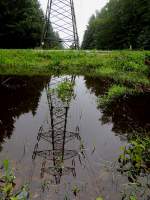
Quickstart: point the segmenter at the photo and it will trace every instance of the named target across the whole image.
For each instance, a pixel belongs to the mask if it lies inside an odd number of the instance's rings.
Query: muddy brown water
[[[1,166],[4,159],[9,159],[16,176],[16,190],[22,185],[27,183],[30,189],[30,199],[58,200],[71,199],[80,199],[93,200],[100,196],[107,200],[117,200],[121,199],[121,193],[124,188],[124,184],[127,183],[127,179],[117,172],[116,168],[117,164],[117,159],[121,152],[120,147],[127,143],[127,137],[136,132],[145,132],[150,130],[150,111],[149,104],[150,96],[125,98],[117,102],[108,109],[100,109],[97,105],[97,97],[105,93],[112,81],[97,78],[83,77],[74,77],[75,84],[73,97],[68,104],[68,108],[64,109],[56,96],[51,96],[48,102],[47,90],[48,86],[52,87],[59,82],[60,83],[65,77],[10,77],[2,76],[0,79],[0,153]],[[54,104],[51,110],[51,104],[50,99]],[[54,126],[52,129],[52,117]]]

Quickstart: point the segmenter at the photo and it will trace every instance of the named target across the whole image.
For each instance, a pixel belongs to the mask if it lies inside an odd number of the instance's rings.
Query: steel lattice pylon
[[[60,38],[59,42],[61,42],[64,48],[70,48],[79,49],[79,39],[77,29],[75,13],[74,4],[73,0],[48,0],[46,12],[46,17],[41,40],[41,44],[44,45],[45,41],[52,41],[53,43],[54,38],[48,38],[48,32],[51,24],[52,27],[54,32],[58,34]]]
[[[44,173],[49,174],[55,177],[55,181],[58,185],[62,176],[65,175],[72,173],[74,177],[75,175],[76,177],[75,166],[75,162],[74,158],[79,155],[79,154],[78,150],[73,149],[67,149],[65,148],[65,144],[66,144],[72,140],[76,139],[80,141],[81,140],[78,129],[76,132],[70,131],[67,130],[67,125],[68,113],[70,101],[66,103],[65,103],[53,92],[48,92],[51,91],[58,86],[57,85],[66,80],[74,83],[75,79],[74,77],[70,77],[66,79],[66,77],[62,78],[52,78],[46,90],[48,104],[50,117],[48,121],[47,122],[47,127],[43,124],[40,128],[37,137],[37,144],[35,145],[32,158],[35,159],[37,156],[42,158],[41,177],[44,177]],[[45,144],[44,149],[42,148],[41,150],[40,145],[41,141],[48,144],[48,148],[47,149]],[[71,165],[65,165],[65,161],[70,160],[71,158]]]

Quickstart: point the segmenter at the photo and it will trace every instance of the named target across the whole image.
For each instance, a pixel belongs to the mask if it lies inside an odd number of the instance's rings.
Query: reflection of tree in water
[[[80,138],[79,133],[77,128],[76,132],[70,131],[67,130],[68,111],[70,102],[64,102],[60,99],[56,93],[50,92],[48,91],[52,91],[52,87],[54,89],[59,83],[64,81],[64,77],[61,78],[52,78],[52,79],[46,91],[47,91],[47,98],[49,107],[50,115],[48,121],[47,119],[47,124],[43,124],[40,128],[37,138],[37,143],[35,146],[33,154],[33,158],[34,160],[37,156],[41,158],[42,158],[41,177],[43,178],[45,173],[46,174],[52,175],[56,184],[59,184],[62,176],[65,175],[69,175],[70,173],[74,176],[76,176],[75,167],[75,157],[79,155],[78,150],[66,149],[66,144],[76,139],[80,141]],[[75,81],[74,77],[70,77],[70,81],[73,83]],[[41,147],[41,143],[43,143],[45,147]],[[65,161],[71,161],[66,165]],[[45,148],[47,144],[47,149],[45,149]]]
[[[11,77],[5,76],[1,76],[0,79],[0,111],[1,109],[0,116],[0,143],[3,143],[6,137],[10,138],[14,128],[15,118],[20,116],[21,114],[28,113],[30,110],[35,115],[36,111],[41,93],[43,89],[45,84],[49,81],[49,77],[25,77],[19,76],[21,77],[15,76]],[[0,149],[2,148],[1,146]]]
[[[143,94],[145,95],[133,96],[129,96],[123,97],[114,101],[111,105],[107,107],[102,109],[103,115],[101,119],[104,124],[107,123],[112,122],[113,126],[112,130],[116,133],[120,134],[131,133],[140,133],[144,134],[145,133],[150,132],[150,109],[149,105],[150,99],[150,94]]]
[[[102,124],[112,123],[112,131],[121,136],[124,134],[130,142],[127,146],[122,149],[124,149],[122,153],[119,158],[119,163],[115,162],[113,171],[114,170],[113,174],[116,173],[116,178],[117,182],[119,182],[121,187],[122,184],[119,178],[117,181],[117,177],[121,177],[123,181],[125,174],[130,182],[123,183],[122,199],[131,199],[132,194],[135,194],[135,199],[150,199],[150,186],[149,188],[150,182],[150,174],[148,170],[150,165],[148,158],[149,156],[149,141],[146,136],[150,133],[150,109],[149,105],[150,99],[150,93],[145,94],[141,94],[134,96],[129,95],[125,95],[122,97],[115,100],[111,103],[106,105],[107,106],[100,107],[102,115],[100,121],[101,119]],[[111,85],[111,82],[99,79],[95,79],[88,77],[85,78],[87,86],[91,91],[95,93],[96,96],[104,95],[108,90]],[[118,171],[124,176],[117,176]],[[148,167],[146,166],[148,162]],[[147,139],[147,143],[145,142]],[[117,170],[117,174],[115,171]],[[132,139],[132,141],[129,140]]]
[[[108,106],[101,108],[102,115],[101,120],[103,124],[110,123],[110,121],[113,125],[112,131],[113,131],[118,134],[142,133],[146,132],[150,132],[150,109],[149,105],[150,99],[150,94],[145,94],[141,95],[138,95],[134,97],[132,96],[126,96],[116,100]],[[90,90],[96,94],[96,96],[102,95],[106,92],[107,92],[108,88],[111,84],[110,80],[108,80],[96,78],[85,77],[85,81],[87,88],[92,89]]]
[[[91,77],[87,76],[83,79],[85,79],[85,83],[87,88],[91,90],[91,92],[93,92],[96,96],[103,95],[111,85],[112,83],[112,82],[108,77],[107,79],[96,77]]]

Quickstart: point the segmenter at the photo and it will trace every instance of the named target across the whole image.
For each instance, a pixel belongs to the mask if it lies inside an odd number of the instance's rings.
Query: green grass
[[[135,94],[136,92],[135,90],[122,85],[117,85],[113,84],[108,90],[108,92],[104,95],[98,99],[98,103],[101,107],[106,106],[116,99],[117,98],[121,97],[128,94]]]
[[[138,51],[140,52],[130,51],[115,51],[106,53],[91,51],[92,52],[80,51],[58,51],[26,50],[0,50],[0,74],[29,74],[29,75],[53,73],[53,72],[58,70],[63,73],[77,73],[82,74],[87,73],[92,71],[94,74],[101,75],[105,75],[112,76],[117,71],[118,73],[125,72],[130,73],[128,72],[141,73],[147,75],[148,71],[148,67],[144,63],[145,56],[150,53],[150,52]]]
[[[29,195],[27,187],[27,185],[23,185],[16,193],[15,188],[15,181],[16,177],[15,177],[13,172],[11,168],[8,160],[4,160],[2,169],[0,169],[0,199],[3,200],[26,200],[28,195]]]
[[[149,77],[150,73],[150,66],[145,65],[145,59],[150,59],[150,51],[113,51],[109,52],[87,51],[62,51],[36,50],[0,50],[0,75],[38,75],[67,74],[95,76],[108,78],[113,80],[114,84],[108,90],[104,96],[102,101],[107,103],[112,100],[115,96],[118,97],[123,94],[139,92],[139,88],[150,88],[150,81]]]
[[[149,181],[150,171],[149,162],[150,164],[150,153],[149,155],[150,149],[150,137],[148,136],[140,136],[136,135],[130,139],[128,144],[122,147],[121,146],[122,152],[118,159],[119,164],[118,167],[118,171],[126,176],[127,176],[128,180],[129,180],[128,187],[126,187],[126,193],[124,190],[124,194],[122,199],[131,199],[131,196],[133,200],[140,199],[137,197],[142,197],[142,199],[148,199],[148,197],[150,193]]]
[[[66,104],[67,104],[69,103],[71,99],[74,95],[73,89],[74,85],[71,81],[66,79],[65,81],[60,83],[61,84],[58,84],[56,88],[50,90],[49,93],[56,93],[56,94],[61,101]]]

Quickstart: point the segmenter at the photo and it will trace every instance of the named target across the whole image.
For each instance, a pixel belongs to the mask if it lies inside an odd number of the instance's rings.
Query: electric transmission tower
[[[44,45],[46,41],[47,42],[56,42],[53,40],[57,40],[57,43],[59,39],[59,41],[64,48],[68,48],[79,49],[79,39],[77,29],[75,13],[74,4],[73,0],[48,0],[46,12],[46,17],[41,40],[41,44]],[[49,33],[50,33],[50,29],[54,31],[58,38],[56,39],[55,37],[51,37]]]

